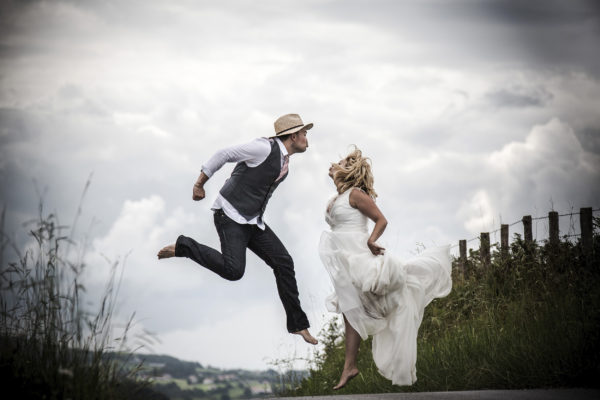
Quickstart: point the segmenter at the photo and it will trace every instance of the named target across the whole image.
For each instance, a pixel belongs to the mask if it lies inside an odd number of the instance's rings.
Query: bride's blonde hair
[[[371,169],[371,159],[362,156],[362,152],[353,144],[354,150],[344,158],[344,165],[334,164],[332,173],[334,182],[340,194],[353,187],[357,187],[361,189],[374,199],[378,196],[373,187],[374,178]]]

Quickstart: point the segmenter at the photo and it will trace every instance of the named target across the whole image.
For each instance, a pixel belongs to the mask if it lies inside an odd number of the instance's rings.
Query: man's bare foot
[[[356,368],[351,368],[353,369],[343,371],[339,382],[335,387],[333,387],[334,390],[338,390],[344,387],[351,379],[355,377],[359,374],[359,370]]]
[[[301,336],[307,343],[315,345],[319,343],[318,342],[309,332],[308,329],[303,329],[303,330],[295,332],[292,333],[297,334]]]
[[[171,244],[171,245],[166,246],[159,251],[157,255],[159,260],[160,259],[174,257],[175,255],[175,244]]]

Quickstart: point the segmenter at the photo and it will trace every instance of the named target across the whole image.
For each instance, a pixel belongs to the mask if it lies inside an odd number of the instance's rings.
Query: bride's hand
[[[373,241],[369,241],[368,240],[367,245],[374,256],[375,255],[383,255],[385,250],[386,249],[378,245]]]

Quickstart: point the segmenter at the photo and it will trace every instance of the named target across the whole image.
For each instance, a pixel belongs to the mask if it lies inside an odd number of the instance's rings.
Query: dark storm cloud
[[[600,41],[600,7],[598,2],[578,0],[572,1],[510,1],[506,0],[476,1],[471,0],[403,2],[384,0],[380,1],[348,1],[328,2],[316,7],[330,18],[375,26],[380,29],[399,31],[400,40],[416,44],[426,43],[427,53],[419,54],[419,58],[426,60],[444,59],[445,63],[467,67],[472,64],[498,63],[507,65],[524,64],[534,68],[573,67],[596,76],[600,73],[600,52],[592,51]],[[389,57],[403,58],[403,54],[390,47]]]
[[[484,15],[494,21],[505,25],[510,29],[514,29],[515,45],[527,50],[526,55],[536,63],[546,67],[559,66],[581,66],[587,72],[598,77],[600,73],[600,52],[591,49],[598,49],[597,45],[600,40],[600,2],[583,0],[575,1],[530,1],[502,0],[477,3]]]
[[[4,146],[15,141],[24,140],[32,136],[32,132],[26,123],[27,117],[21,110],[8,108],[0,108],[0,145]]]
[[[32,218],[40,202],[46,198],[50,185],[55,192],[65,191],[61,183],[66,181],[58,175],[54,166],[46,162],[50,149],[39,141],[40,134],[47,133],[43,126],[47,126],[48,121],[44,116],[37,113],[15,109],[1,108],[0,113],[0,185],[1,192],[0,204],[7,208],[6,231],[13,233],[20,232],[22,223]],[[21,245],[25,237],[21,236],[14,239],[21,241],[16,245]],[[64,218],[64,212],[59,215]],[[76,205],[72,205],[72,211]]]
[[[487,15],[504,23],[515,25],[556,26],[579,24],[583,21],[595,19],[597,23],[600,10],[599,3],[594,0],[576,0],[572,1],[554,0],[534,0],[530,1],[508,0],[491,0],[493,1],[475,2]]]
[[[542,107],[548,104],[554,96],[543,88],[534,91],[519,87],[515,88],[507,89],[502,89],[488,93],[486,97],[491,104],[498,107],[513,107],[517,108],[524,107]]]
[[[586,150],[596,154],[600,154],[600,125],[595,127],[587,127],[582,129],[575,132],[578,138],[582,145]]]

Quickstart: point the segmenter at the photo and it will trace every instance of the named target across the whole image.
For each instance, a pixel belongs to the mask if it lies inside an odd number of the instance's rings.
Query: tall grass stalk
[[[87,312],[81,304],[85,288],[82,282],[82,275],[85,269],[84,256],[85,248],[81,249],[71,236],[62,235],[69,227],[60,225],[55,214],[45,215],[41,201],[37,220],[28,222],[30,242],[23,251],[4,233],[4,211],[1,226],[0,258],[1,263],[0,280],[0,372],[6,385],[20,394],[20,398],[59,398],[88,399],[151,398],[155,395],[146,391],[147,384],[133,379],[140,365],[132,370],[124,370],[112,355],[119,352],[132,353],[127,347],[127,335],[132,319],[128,323],[120,336],[113,338],[113,319],[123,265],[118,262],[113,263],[99,309],[96,313]],[[13,250],[15,261],[5,262],[6,250]]]
[[[413,386],[396,387],[378,373],[371,354],[371,340],[362,341],[359,352],[359,374],[340,393],[366,393],[560,387],[598,387],[600,372],[600,236],[596,217],[594,239],[594,257],[591,265],[585,263],[580,242],[572,242],[565,238],[557,246],[526,242],[516,234],[508,255],[502,255],[496,244],[489,268],[481,264],[478,251],[471,251],[468,260],[470,275],[464,280],[455,265],[452,292],[445,298],[434,300],[426,309],[418,338],[417,381]],[[323,346],[314,356],[309,377],[296,389],[287,391],[286,395],[319,395],[334,394],[332,387],[338,382],[344,361],[344,335],[339,317],[334,317],[320,335]]]

